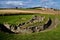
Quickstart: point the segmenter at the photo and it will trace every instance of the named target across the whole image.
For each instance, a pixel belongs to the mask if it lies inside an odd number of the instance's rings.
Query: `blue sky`
[[[22,7],[41,7],[52,8],[56,8],[60,9],[60,0],[0,0],[0,8],[9,8]]]

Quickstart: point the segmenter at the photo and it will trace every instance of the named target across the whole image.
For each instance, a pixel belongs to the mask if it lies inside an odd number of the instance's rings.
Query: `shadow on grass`
[[[18,15],[33,15],[38,13],[6,13],[4,14],[0,14],[0,16],[7,16]]]

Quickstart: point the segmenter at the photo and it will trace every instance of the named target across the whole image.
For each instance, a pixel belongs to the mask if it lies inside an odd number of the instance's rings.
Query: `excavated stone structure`
[[[40,16],[34,16],[32,19],[25,23],[24,23],[17,25],[13,25],[15,24],[9,25],[8,23],[4,23],[3,26],[7,29],[13,33],[30,33],[39,32],[45,30],[51,26],[52,24],[53,23],[51,18],[48,19],[50,20],[46,21],[48,22],[42,25],[35,26],[23,27],[23,25],[31,23],[34,23],[43,21],[45,18],[46,17]]]

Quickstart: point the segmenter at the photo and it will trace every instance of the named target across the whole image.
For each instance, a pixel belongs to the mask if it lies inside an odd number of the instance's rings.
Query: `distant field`
[[[60,40],[60,22],[58,26],[57,24],[57,27],[49,31],[45,32],[36,33],[28,34],[9,34],[2,32],[0,32],[0,40]],[[13,15],[9,16],[11,15],[7,16],[0,16],[0,23],[6,22],[13,23],[13,24],[16,23],[16,24],[27,21],[28,20],[34,16],[35,15],[41,16],[45,16],[47,20],[48,16],[49,17],[53,19],[56,18],[60,20],[60,15],[56,15],[46,14],[36,14],[32,15],[28,14],[29,15]]]
[[[32,9],[28,10],[30,9],[25,10],[21,10],[11,9],[8,9],[4,10],[0,10],[0,14],[15,14],[26,13],[34,13],[45,14],[60,14],[60,11],[56,11],[46,10],[34,10]]]

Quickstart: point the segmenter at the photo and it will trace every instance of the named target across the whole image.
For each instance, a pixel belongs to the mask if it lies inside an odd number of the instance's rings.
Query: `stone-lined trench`
[[[1,28],[0,26],[0,30],[5,32],[12,33],[31,33],[43,31],[47,29],[51,26],[53,22],[51,18],[47,18],[49,19],[46,21],[47,22],[42,25],[35,26],[33,25],[34,26],[24,27],[25,24],[30,24],[38,22],[42,23],[40,22],[44,21],[45,17],[46,16],[34,16],[33,18],[25,23],[24,23],[17,25],[13,25],[15,24],[10,25],[7,23],[0,24]]]

